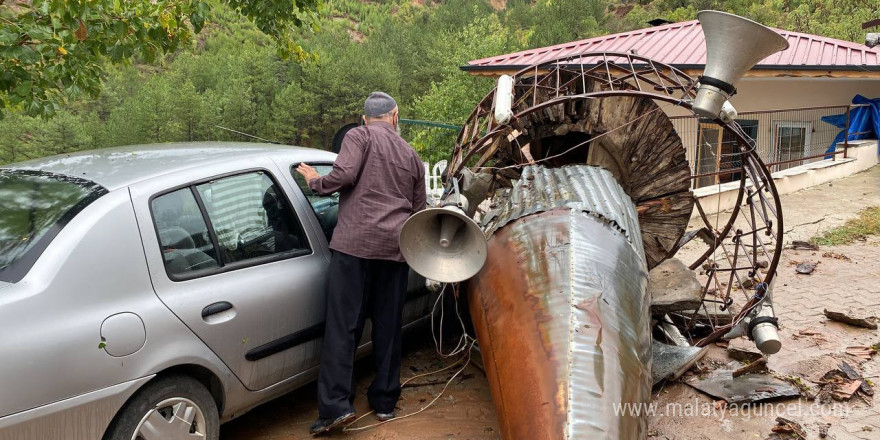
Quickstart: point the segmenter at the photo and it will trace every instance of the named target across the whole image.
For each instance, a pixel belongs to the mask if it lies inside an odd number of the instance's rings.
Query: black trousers
[[[335,418],[354,410],[353,404],[355,393],[353,368],[356,348],[361,338],[366,317],[370,317],[372,321],[373,363],[376,370],[376,376],[368,391],[368,401],[373,410],[384,413],[392,412],[400,396],[402,312],[405,300],[409,268],[406,263],[393,261],[364,259],[333,251],[330,264],[326,300],[326,325],[318,383],[319,418]]]

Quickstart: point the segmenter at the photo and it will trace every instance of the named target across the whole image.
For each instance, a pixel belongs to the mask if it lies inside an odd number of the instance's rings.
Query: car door
[[[332,239],[332,234],[337,222],[338,215],[339,193],[322,196],[311,191],[303,177],[294,170],[296,164],[279,160],[277,163],[280,168],[287,171],[284,175],[290,182],[292,186],[297,186],[312,208],[317,228],[322,231],[328,242]],[[410,269],[409,280],[407,290],[407,298],[403,313],[403,322],[405,326],[412,325],[427,317],[437,295],[432,295],[426,288],[424,278]],[[324,176],[332,171],[333,164],[326,162],[307,162],[319,175]],[[368,319],[361,343],[366,343],[370,341],[370,328],[371,324]]]
[[[306,207],[284,180],[275,178],[275,165],[268,159],[264,165],[241,171],[218,168],[209,177],[163,185],[153,182],[132,187],[132,195],[140,221],[141,233],[155,290],[160,298],[209,348],[215,352],[248,389],[258,390],[316,367],[319,357],[324,311],[324,289],[328,260],[325,242],[311,226],[302,220]]]

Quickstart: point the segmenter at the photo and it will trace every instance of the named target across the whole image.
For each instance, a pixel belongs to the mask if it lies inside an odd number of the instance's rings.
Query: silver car
[[[63,155],[0,167],[0,380],[0,439],[135,440],[218,439],[220,423],[234,418],[260,404],[314,380],[319,362],[323,330],[325,277],[329,260],[328,242],[335,224],[338,196],[314,196],[292,167],[304,161],[327,173],[336,155],[313,149],[249,143],[196,143],[135,146]],[[404,319],[410,326],[426,316],[432,300],[419,277],[412,276]],[[368,350],[367,336],[358,353]]]

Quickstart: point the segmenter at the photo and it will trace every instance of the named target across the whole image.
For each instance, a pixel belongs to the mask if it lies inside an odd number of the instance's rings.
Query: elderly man
[[[377,372],[368,392],[368,401],[379,420],[395,418],[395,407],[400,395],[400,372],[402,315],[409,269],[398,247],[399,232],[410,215],[425,208],[426,200],[423,165],[417,153],[398,133],[398,108],[393,98],[383,92],[373,92],[366,100],[364,106],[365,125],[351,130],[346,135],[332,171],[323,178],[305,163],[296,168],[316,194],[324,195],[339,191],[340,199],[338,221],[330,245],[332,252],[327,289],[326,326],[318,384],[319,416],[309,431],[314,435],[321,435],[354,420],[354,399],[353,366],[356,348],[367,316],[372,318],[373,362]]]

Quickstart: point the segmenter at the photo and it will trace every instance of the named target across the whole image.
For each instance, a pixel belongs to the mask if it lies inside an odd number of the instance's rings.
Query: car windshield
[[[107,192],[104,188],[90,181],[38,171],[0,170],[0,281],[17,282],[24,276],[48,244],[67,222],[90,203]]]

